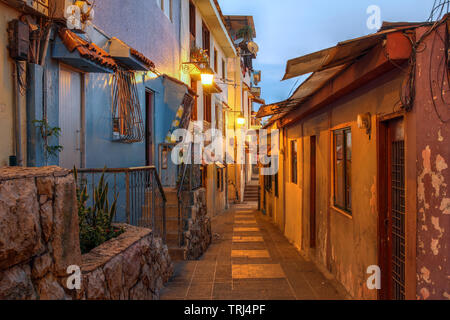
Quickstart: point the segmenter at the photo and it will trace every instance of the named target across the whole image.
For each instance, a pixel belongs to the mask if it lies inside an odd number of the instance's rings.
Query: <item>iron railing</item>
[[[108,182],[110,199],[117,195],[117,211],[114,222],[123,223],[152,229],[154,235],[161,237],[165,244],[166,240],[166,199],[164,191],[155,167],[149,166],[147,167],[124,168],[86,169],[78,169],[78,185],[86,185],[89,197],[88,204],[92,206],[93,192],[103,173],[106,184]]]

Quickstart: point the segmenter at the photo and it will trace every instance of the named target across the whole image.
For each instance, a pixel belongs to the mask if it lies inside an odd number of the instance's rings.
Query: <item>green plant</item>
[[[48,143],[49,138],[53,137],[57,138],[60,137],[61,128],[57,127],[51,127],[45,119],[41,120],[33,120],[33,124],[40,130],[41,136],[44,142],[44,147],[46,163],[50,156],[57,156],[59,152],[63,151],[63,146],[57,145],[51,147]]]
[[[114,199],[110,207],[108,198],[109,192],[109,185],[105,181],[105,173],[103,172],[97,186],[93,189],[93,206],[89,207],[86,204],[89,199],[85,182],[81,181],[79,186],[77,185],[77,193],[79,222],[80,244],[82,254],[87,253],[96,247],[109,240],[118,236],[124,232],[123,228],[113,226],[113,221],[116,214],[118,194],[114,194]],[[73,170],[75,179],[78,183],[78,174],[76,168]]]
[[[236,34],[236,38],[238,39],[242,38],[246,41],[251,41],[253,38],[253,34],[254,32],[252,27],[250,26],[245,26],[237,31]]]

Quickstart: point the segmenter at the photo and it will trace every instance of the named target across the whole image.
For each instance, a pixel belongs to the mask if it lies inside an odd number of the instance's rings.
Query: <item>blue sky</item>
[[[256,70],[262,70],[262,97],[269,103],[286,99],[293,86],[297,83],[298,79],[294,79],[281,82],[284,73],[287,60],[336,45],[338,42],[370,34],[375,31],[368,29],[366,22],[369,16],[366,12],[369,5],[376,5],[381,8],[381,21],[424,21],[428,19],[435,0],[320,0],[219,0],[224,15],[250,15],[254,17],[257,36],[255,40],[261,48],[254,65]]]

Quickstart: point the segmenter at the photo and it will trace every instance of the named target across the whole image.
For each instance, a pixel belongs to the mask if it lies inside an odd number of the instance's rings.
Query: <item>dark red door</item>
[[[380,152],[379,157],[380,169],[380,219],[379,223],[380,265],[382,272],[382,285],[380,297],[381,299],[405,300],[405,256],[406,252],[405,231],[405,217],[406,213],[405,206],[406,202],[405,185],[405,144],[404,135],[403,118],[399,118],[384,122],[380,125]]]

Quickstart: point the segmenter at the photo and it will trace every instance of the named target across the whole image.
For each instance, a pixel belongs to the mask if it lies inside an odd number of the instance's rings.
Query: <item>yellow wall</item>
[[[331,107],[285,129],[286,135],[281,147],[281,160],[284,153],[288,158],[282,164],[279,189],[281,200],[275,201],[275,211],[274,220],[280,227],[282,207],[279,202],[285,201],[285,235],[296,247],[306,253],[315,261],[329,270],[354,298],[376,299],[377,292],[368,290],[365,284],[367,267],[378,264],[377,223],[378,222],[376,184],[377,171],[376,140],[376,116],[392,113],[395,106],[399,100],[398,94],[403,78],[397,71],[393,71],[341,100],[334,103]],[[352,216],[345,215],[332,207],[331,182],[331,134],[334,127],[348,123],[352,131],[352,167],[351,180],[353,209]],[[310,249],[310,138],[313,134],[316,138],[316,186],[316,249]],[[290,183],[290,143],[294,139],[298,144],[298,184]],[[365,131],[358,128],[356,123],[357,115],[366,112],[372,113],[372,132],[370,140]],[[283,196],[283,179],[285,183],[285,192]]]
[[[0,138],[0,166],[7,166],[9,163],[9,156],[14,155],[14,116],[15,100],[13,74],[13,61],[9,57],[9,52],[7,48],[8,42],[7,28],[8,22],[19,17],[18,12],[2,3],[0,3]],[[26,136],[26,119],[25,96],[21,97],[22,135],[22,157],[24,160],[24,164],[26,164],[26,150],[25,146]]]

